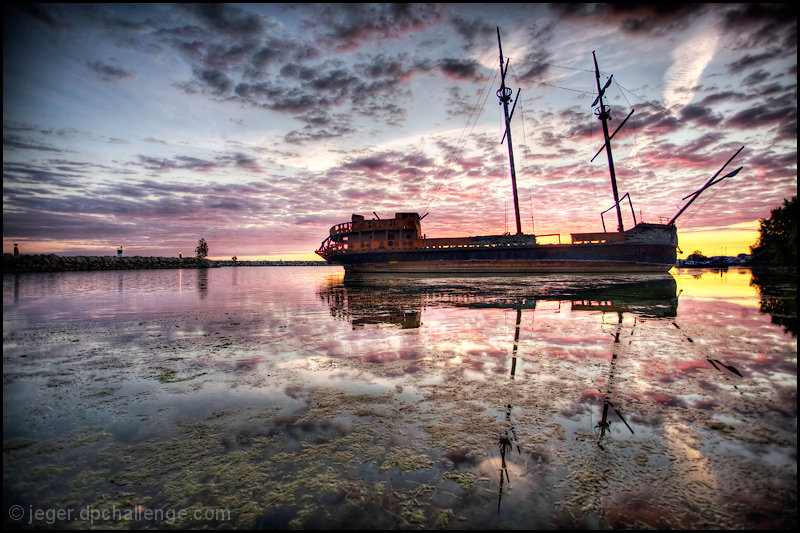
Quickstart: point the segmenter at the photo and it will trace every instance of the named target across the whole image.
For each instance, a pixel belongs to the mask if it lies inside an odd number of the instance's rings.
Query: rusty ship
[[[610,114],[604,101],[604,94],[613,76],[601,88],[600,73],[596,57],[593,51],[594,68],[597,85],[597,97],[592,105],[602,125],[605,143],[595,156],[605,151],[607,156],[614,205],[601,214],[616,208],[617,231],[607,231],[603,220],[603,231],[570,234],[570,242],[540,243],[536,235],[522,233],[511,133],[511,120],[519,92],[510,111],[513,92],[506,84],[508,60],[503,58],[499,27],[497,32],[500,64],[500,89],[496,92],[504,113],[505,127],[503,138],[507,146],[516,223],[516,234],[439,238],[429,238],[422,231],[422,216],[414,212],[399,212],[392,219],[369,218],[353,213],[351,220],[332,227],[316,253],[328,263],[343,266],[346,273],[504,274],[571,272],[581,273],[600,272],[667,272],[676,264],[678,247],[676,220],[703,191],[722,180],[739,172],[740,168],[722,177],[717,177],[744,147],[740,148],[702,188],[683,198],[687,202],[668,223],[637,222],[631,204],[634,226],[624,230],[621,203],[628,195],[619,197],[612,153],[611,140],[633,113],[627,116],[613,133],[609,133]]]

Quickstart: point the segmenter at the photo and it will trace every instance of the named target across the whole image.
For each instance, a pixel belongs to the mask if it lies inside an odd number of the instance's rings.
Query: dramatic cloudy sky
[[[352,213],[390,217],[396,212],[427,212],[422,229],[429,237],[515,232],[507,156],[498,101],[497,26],[501,31],[511,87],[522,89],[512,122],[523,230],[543,234],[602,230],[600,212],[613,205],[605,155],[589,161],[602,145],[602,129],[591,108],[595,86],[591,51],[596,51],[604,83],[614,74],[607,93],[615,129],[632,108],[636,111],[613,140],[620,194],[630,193],[637,219],[655,222],[676,214],[684,196],[700,188],[741,146],[746,147],[724,172],[743,166],[742,172],[710,189],[677,220],[683,256],[698,248],[709,254],[745,252],[756,239],[757,222],[797,190],[797,43],[795,11],[785,5],[709,4],[636,6],[565,4],[333,4],[27,5],[3,8],[3,249],[8,253],[17,242],[24,253],[112,255],[120,244],[128,255],[191,255],[200,237],[207,239],[211,258],[310,258],[332,225],[349,220]],[[608,213],[606,227],[615,230],[614,214]],[[633,225],[626,201],[625,225]]]

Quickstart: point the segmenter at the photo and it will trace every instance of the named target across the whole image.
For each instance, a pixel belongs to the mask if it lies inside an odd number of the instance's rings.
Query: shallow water
[[[796,524],[796,285],[753,285],[750,270],[678,270],[667,276],[574,276],[344,278],[340,269],[329,267],[236,267],[205,270],[164,270],[5,275],[3,281],[4,526],[9,527],[82,528],[378,528],[539,529],[562,528],[786,528]]]

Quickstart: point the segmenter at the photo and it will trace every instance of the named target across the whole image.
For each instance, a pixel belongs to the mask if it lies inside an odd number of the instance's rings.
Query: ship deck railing
[[[331,236],[343,233],[349,233],[352,229],[352,222],[346,222],[333,226],[330,230],[330,236]]]
[[[536,244],[535,239],[521,240],[515,240],[508,238],[495,241],[478,242],[474,241],[467,241],[463,238],[440,238],[405,241],[409,244],[403,244],[388,246],[380,241],[366,241],[371,245],[360,248],[354,247],[352,243],[343,242],[327,238],[321,245],[317,252],[321,254],[329,254],[335,252],[368,252],[386,250],[430,250],[453,249],[486,249],[525,246]]]
[[[575,233],[571,234],[571,239],[573,244],[603,243],[614,242],[624,242],[627,238],[625,233],[617,232],[594,232],[592,233]]]
[[[558,241],[558,243],[538,243],[543,245],[546,244],[561,244],[561,235],[557,233],[552,233],[554,234],[544,234],[536,235],[537,241],[539,238],[552,237],[557,237]]]
[[[417,240],[397,240],[391,247],[383,241],[364,241],[365,247],[357,246],[355,242],[350,243],[328,238],[323,242],[317,252],[323,255],[338,252],[351,252],[355,253],[364,252],[399,250],[431,250],[454,249],[486,249],[516,247],[535,245],[540,246],[551,246],[562,245],[560,233],[536,235],[526,235],[521,238],[511,235],[505,235],[494,237],[442,238],[425,238]],[[572,244],[598,244],[621,242],[627,240],[623,233],[598,232],[596,233],[581,233],[571,234]],[[557,237],[559,242],[537,242],[537,238]],[[333,237],[334,228],[343,227],[350,223],[344,223],[331,229]],[[347,229],[343,229],[337,233],[346,233]]]
[[[418,241],[414,241],[411,248],[418,249],[435,249],[458,248],[491,248],[515,246],[524,246],[536,244],[535,239],[515,240],[512,238],[507,237],[495,240],[470,240],[470,238],[443,238],[423,239]]]

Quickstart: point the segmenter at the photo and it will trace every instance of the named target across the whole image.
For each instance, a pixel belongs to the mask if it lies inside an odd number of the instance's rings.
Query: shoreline
[[[126,257],[108,256],[59,256],[55,254],[26,254],[14,255],[10,253],[3,253],[3,274],[46,272],[90,271],[105,270],[182,269],[231,267],[244,266],[329,266],[326,261],[315,261],[225,260],[212,260],[193,257],[130,256]],[[674,268],[691,269],[750,268],[758,270],[782,270],[795,271],[796,267],[786,267],[744,264],[732,264],[720,262],[688,265],[680,260]]]
[[[16,255],[3,253],[3,273],[61,272],[74,271],[118,270],[201,268],[214,268],[232,266],[323,266],[328,264],[322,261],[239,261],[225,260],[217,261],[192,257],[178,258],[174,257],[140,256],[121,257],[111,256],[59,256],[55,254],[28,254]]]

